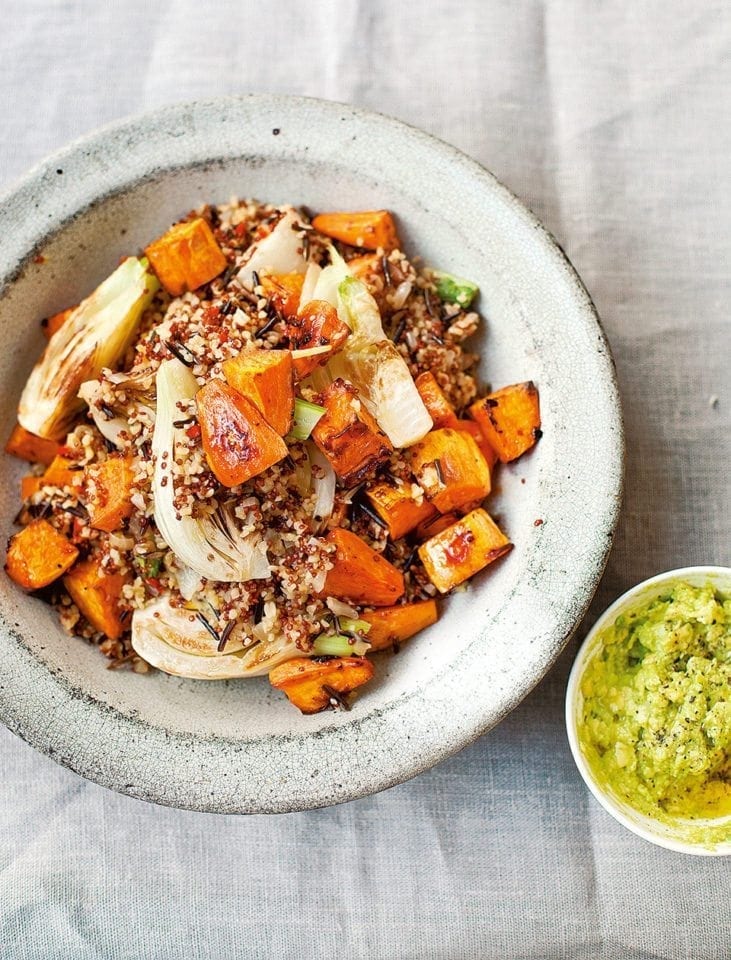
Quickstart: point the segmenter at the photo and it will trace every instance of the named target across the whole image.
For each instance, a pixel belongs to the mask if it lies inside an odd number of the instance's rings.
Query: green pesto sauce
[[[692,821],[731,816],[731,600],[716,593],[711,585],[700,588],[681,582],[660,597],[623,614],[600,635],[601,649],[588,663],[581,682],[584,704],[579,734],[581,748],[599,784],[642,813],[665,822]],[[721,827],[726,840],[731,832],[731,823]]]

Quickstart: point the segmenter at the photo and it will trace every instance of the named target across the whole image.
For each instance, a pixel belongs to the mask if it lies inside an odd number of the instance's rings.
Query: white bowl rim
[[[698,856],[731,856],[731,840],[717,844],[712,848],[655,833],[649,826],[645,826],[627,815],[620,804],[600,786],[583,754],[579,742],[575,707],[580,681],[587,664],[598,634],[614,621],[618,613],[643,594],[651,595],[655,588],[666,584],[679,582],[689,578],[700,579],[707,577],[710,581],[721,578],[731,581],[731,568],[717,565],[695,565],[675,569],[654,575],[630,588],[615,600],[599,617],[590,629],[578,650],[568,678],[565,699],[565,719],[568,741],[573,758],[584,782],[600,805],[623,826],[646,841],[673,851]]]
[[[407,139],[412,145],[439,153],[443,159],[458,166],[493,194],[514,215],[520,227],[531,230],[541,254],[571,287],[575,308],[600,345],[597,373],[604,391],[605,408],[613,426],[607,471],[599,491],[603,512],[602,536],[588,546],[580,591],[566,603],[551,646],[536,669],[486,717],[477,706],[470,704],[460,729],[441,731],[424,755],[414,755],[374,774],[368,783],[306,784],[302,797],[260,801],[247,797],[225,806],[202,795],[189,796],[185,784],[176,783],[174,793],[165,792],[154,778],[130,784],[99,771],[90,757],[58,748],[59,739],[40,722],[40,715],[23,714],[6,703],[0,690],[0,720],[26,741],[87,778],[124,793],[158,803],[208,812],[288,812],[330,805],[374,793],[415,776],[462,749],[503,719],[535,686],[554,663],[586,611],[606,565],[621,506],[624,474],[624,433],[616,375],[612,355],[593,302],[560,245],[523,203],[484,167],[454,147],[402,121],[340,103],[304,97],[253,94],[174,104],[103,126],[43,160],[1,195],[0,206],[12,205],[22,195],[41,199],[53,195],[65,216],[58,214],[50,229],[21,223],[10,249],[23,245],[23,258],[0,278],[0,289],[13,280],[30,261],[36,249],[30,241],[35,229],[39,243],[81,212],[71,209],[75,198],[60,197],[56,168],[84,151],[101,150],[109,136],[178,121],[207,110],[249,105],[272,111],[315,107],[335,120],[345,112],[354,120],[378,125],[380,129]],[[44,691],[69,705],[76,698],[79,712],[100,710],[99,702],[70,688],[63,677],[52,674],[25,649],[21,637],[6,624],[4,639],[13,644],[14,668]],[[182,754],[191,747],[191,737],[170,737],[153,744]],[[110,715],[104,706],[107,723],[120,725],[134,737],[141,737],[140,725]],[[423,688],[411,696],[428,706],[428,698]],[[210,743],[199,743],[202,755],[208,759]],[[171,162],[162,169],[173,170],[177,166]],[[141,731],[152,739],[149,727]]]

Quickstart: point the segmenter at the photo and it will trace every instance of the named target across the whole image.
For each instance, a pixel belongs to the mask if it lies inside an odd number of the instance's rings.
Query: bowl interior
[[[581,687],[581,681],[588,664],[602,650],[601,633],[615,622],[617,617],[660,596],[673,584],[683,580],[695,586],[704,586],[709,583],[726,596],[731,595],[731,569],[719,567],[690,567],[661,574],[640,584],[623,595],[603,613],[591,629],[578,654],[568,681],[566,700],[567,729],[572,753],[583,778],[603,807],[621,823],[642,837],[667,848],[683,852],[701,855],[726,855],[731,853],[731,817],[694,820],[677,819],[673,822],[664,822],[643,814],[598,782],[582,749],[578,734],[584,703]]]
[[[8,198],[0,213],[0,265],[7,271],[0,304],[4,349],[0,357],[0,429],[10,432],[23,383],[43,345],[40,319],[79,300],[113,269],[121,256],[135,252],[192,207],[237,195],[322,209],[387,207],[395,211],[408,253],[478,281],[484,325],[470,346],[479,353],[482,385],[534,380],[539,386],[545,433],[534,452],[502,470],[489,508],[516,543],[512,554],[444,603],[441,621],[394,656],[379,657],[378,676],[347,714],[329,713],[303,718],[265,681],[207,683],[109,670],[94,649],[62,633],[53,611],[0,577],[0,602],[11,680],[0,702],[6,723],[89,777],[160,802],[218,810],[292,809],[360,795],[410,776],[468,742],[518,702],[553,662],[589,601],[604,564],[619,505],[622,451],[621,426],[609,352],[585,291],[560,253],[524,209],[484,171],[449,148],[393,121],[314,101],[247,98],[177,108],[100,133],[39,168]],[[0,520],[5,536],[12,534],[23,465],[6,457],[1,461]],[[362,748],[354,754],[352,737],[361,736]],[[49,700],[56,711],[46,727]]]

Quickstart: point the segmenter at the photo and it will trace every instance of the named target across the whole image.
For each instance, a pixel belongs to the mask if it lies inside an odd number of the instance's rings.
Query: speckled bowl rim
[[[716,583],[721,580],[731,586],[731,568],[719,566],[701,565],[675,569],[650,577],[627,590],[602,613],[591,628],[578,651],[567,682],[565,701],[565,721],[570,750],[583,780],[600,805],[624,827],[648,842],[673,851],[698,856],[731,856],[731,840],[710,846],[679,839],[663,832],[664,826],[635,811],[627,804],[621,802],[599,784],[582,750],[578,735],[578,716],[580,701],[580,682],[589,662],[599,651],[598,635],[612,623],[621,612],[657,595],[659,587],[689,579],[694,582],[707,580]]]
[[[0,687],[0,720],[26,742],[86,778],[117,791],[163,805],[215,813],[279,813],[322,807],[369,795],[412,778],[469,745],[512,711],[550,669],[585,614],[605,567],[621,507],[624,473],[624,433],[614,361],[593,302],[559,244],[520,200],[483,167],[456,148],[399,120],[336,102],[303,97],[254,95],[175,104],[104,126],[43,160],[0,196],[0,206],[18,210],[32,197],[38,207],[51,196],[65,214],[23,225],[18,237],[0,244],[0,254],[9,246],[11,268],[0,279],[0,293],[19,275],[47,239],[102,200],[140,181],[117,179],[112,187],[81,208],[73,208],[77,197],[62,195],[56,172],[84,154],[103,151],[107,137],[128,133],[132,138],[172,128],[176,122],[211,111],[250,107],[268,112],[316,109],[331,122],[351,118],[448,163],[507,209],[519,228],[531,232],[540,261],[560,272],[570,292],[571,306],[597,345],[597,381],[606,406],[606,422],[609,427],[607,476],[603,478],[601,535],[586,539],[585,566],[576,577],[574,594],[564,600],[557,626],[536,668],[523,676],[521,683],[488,708],[476,700],[461,706],[460,724],[418,730],[411,751],[386,757],[367,781],[337,782],[341,776],[304,784],[295,800],[290,796],[262,800],[247,790],[242,776],[242,796],[223,805],[212,792],[192,791],[182,777],[176,780],[172,772],[198,760],[219,767],[223,758],[245,750],[255,755],[260,745],[255,741],[208,739],[159,729],[119,713],[89,695],[73,689],[66,678],[37,660],[24,644],[22,636],[7,623],[0,633],[0,655],[5,655],[7,671]],[[308,735],[316,739],[371,739],[395,721],[396,708],[410,716],[429,716],[430,705],[442,703],[448,676],[441,674],[425,687],[348,725],[323,729]],[[134,782],[115,774],[74,730],[94,722],[111,726],[120,749],[136,749]],[[19,707],[2,693],[18,674],[38,692],[33,705]],[[450,668],[458,676],[468,676],[468,649]],[[201,163],[197,158],[183,164],[165,163],[164,170],[169,172]],[[52,718],[39,705],[47,699],[61,705]],[[278,742],[306,742],[308,733],[286,736]],[[21,251],[13,262],[13,246]],[[165,782],[165,772],[174,778]]]

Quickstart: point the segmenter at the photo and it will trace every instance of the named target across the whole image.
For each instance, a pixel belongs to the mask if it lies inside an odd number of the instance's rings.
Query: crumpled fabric
[[[89,784],[0,730],[0,955],[8,960],[192,958],[482,958],[634,960],[731,957],[728,861],[669,853],[638,839],[614,822],[589,795],[571,761],[564,730],[562,703],[567,672],[585,627],[624,589],[655,572],[692,563],[729,563],[729,286],[731,263],[728,96],[731,29],[727,4],[655,1],[596,4],[587,0],[432,0],[327,0],[311,3],[168,0],[115,3],[27,0],[6,13],[0,37],[0,182],[5,185],[43,155],[105,122],[179,100],[242,92],[290,92],[347,101],[399,117],[449,141],[484,163],[528,204],[562,243],[596,302],[614,351],[625,410],[628,452],[625,505],[609,567],[586,622],[552,673],[506,721],[472,747],[408,784],[337,808],[271,818],[214,816],[157,808]]]

